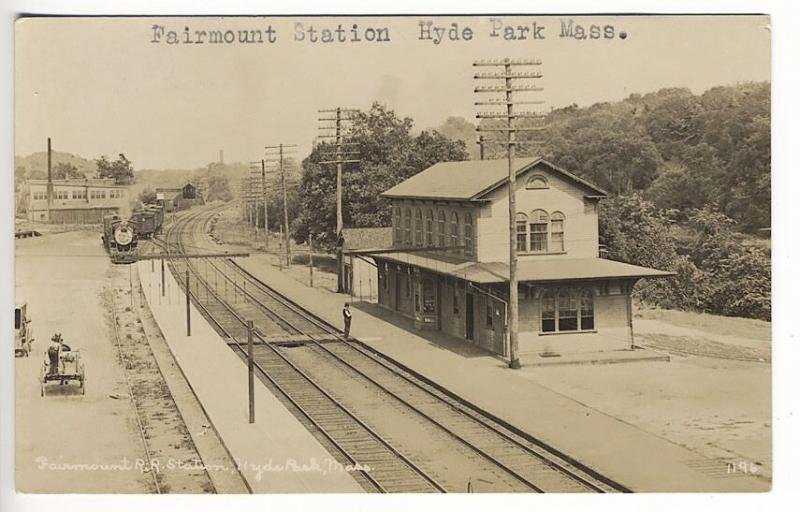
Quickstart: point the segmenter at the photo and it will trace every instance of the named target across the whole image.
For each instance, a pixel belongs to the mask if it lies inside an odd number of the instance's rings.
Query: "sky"
[[[298,144],[298,157],[306,155],[318,130],[318,109],[338,106],[367,109],[375,100],[414,120],[416,129],[435,127],[451,115],[475,120],[476,86],[474,60],[510,57],[542,60],[542,91],[522,98],[545,100],[545,110],[575,103],[584,106],[668,87],[688,87],[697,94],[717,85],[770,80],[770,18],[762,16],[656,16],[642,17],[496,16],[458,17],[406,17],[70,18],[30,18],[17,21],[15,39],[15,155],[45,150],[47,136],[52,137],[54,150],[74,153],[88,158],[125,153],[137,168],[196,168],[217,160],[221,148],[226,162],[260,160],[265,145]],[[257,44],[221,44],[197,43],[166,44],[166,32],[173,29],[182,41],[185,26],[194,40],[196,31],[255,29],[264,31],[271,25],[276,42]],[[335,30],[341,23],[349,40],[352,24],[358,24],[361,42],[310,43],[307,28]],[[598,25],[601,35],[610,26],[612,37],[578,39],[560,36],[562,22],[585,26]],[[439,44],[420,38],[420,20],[448,29],[455,23],[460,40],[450,41],[446,32]],[[387,28],[389,42],[366,42],[366,28]],[[504,40],[504,27],[528,26],[527,39]],[[304,25],[304,41],[295,40],[296,22]],[[163,25],[165,33],[157,39],[152,25]],[[471,40],[463,39],[466,26],[473,32]],[[536,27],[543,39],[531,38]]]

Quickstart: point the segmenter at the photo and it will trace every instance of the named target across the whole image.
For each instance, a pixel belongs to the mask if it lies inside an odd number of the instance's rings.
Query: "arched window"
[[[472,215],[469,213],[465,213],[464,220],[464,238],[465,254],[471,256],[474,252],[474,247],[473,226]]]
[[[594,318],[593,297],[594,295],[592,290],[588,288],[581,290],[580,301],[580,330],[594,330]]]
[[[423,246],[423,223],[422,210],[419,208],[417,208],[416,213],[415,224],[415,228],[414,239],[417,246]]]
[[[458,214],[452,211],[450,221],[451,227],[451,231],[450,235],[451,239],[451,246],[454,247],[459,246],[460,230]]]
[[[402,214],[402,209],[399,207],[394,207],[394,229],[395,227],[394,235],[394,239],[395,245],[401,245],[403,237]]]
[[[527,181],[526,188],[529,189],[545,189],[549,188],[548,183],[546,177],[539,175],[534,175]]]
[[[404,226],[405,230],[404,231],[404,242],[407,246],[412,244],[412,233],[411,229],[412,215],[411,209],[407,208],[405,211]]]
[[[564,237],[564,233],[565,217],[563,213],[557,211],[552,213],[551,220],[550,231],[551,251],[556,252],[562,252],[565,250]]]
[[[438,240],[437,247],[446,247],[446,215],[444,211],[439,211],[438,220],[438,231],[437,236]]]
[[[516,222],[516,236],[517,252],[528,252],[528,218],[526,214],[522,213],[517,213]]]
[[[549,217],[546,211],[538,209],[532,212],[530,220],[530,252],[548,252],[548,227]]]
[[[541,327],[542,332],[556,332],[556,318],[555,295],[553,289],[547,289],[542,293],[541,304]]]
[[[426,214],[425,237],[425,242],[426,246],[431,247],[434,245],[434,216],[433,211],[429,209]]]
[[[558,331],[573,331],[578,330],[578,301],[577,292],[573,289],[563,288],[558,291]]]

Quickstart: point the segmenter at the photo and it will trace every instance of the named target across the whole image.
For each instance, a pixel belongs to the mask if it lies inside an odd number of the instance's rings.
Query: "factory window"
[[[516,224],[516,236],[517,252],[528,252],[528,217],[523,213],[517,213]]]
[[[456,248],[459,244],[459,237],[460,233],[459,222],[458,214],[456,212],[452,212],[450,221],[451,225],[451,246]]]
[[[541,301],[541,328],[542,332],[554,332],[556,328],[555,320],[556,316],[554,291],[552,289],[548,289],[543,293]]]
[[[530,178],[527,183],[526,186],[527,189],[545,189],[549,188],[547,180],[544,176],[539,175],[535,175]]]
[[[530,223],[530,252],[548,252],[548,227],[549,215],[543,210],[536,210],[532,212]]]
[[[592,290],[587,288],[581,291],[580,302],[580,330],[594,330],[594,319],[593,296]]]
[[[464,219],[464,236],[465,254],[472,256],[474,252],[474,247],[473,226],[472,217],[470,213],[466,213]]]
[[[86,199],[86,190],[73,190],[72,193],[72,199]]]
[[[439,211],[438,222],[438,240],[437,247],[444,247],[446,244],[446,215],[444,211]]]
[[[402,241],[402,211],[400,207],[395,207],[394,212],[395,241],[395,245],[401,245]]]
[[[412,215],[411,209],[407,208],[405,211],[404,226],[404,242],[407,246],[412,244],[412,233],[411,229]]]
[[[54,194],[54,198],[60,200],[64,200],[69,199],[69,193],[70,192],[61,190],[59,191],[55,191]]]
[[[423,245],[423,223],[422,210],[418,207],[416,211],[415,226],[415,243],[418,247]]]
[[[564,231],[565,217],[563,213],[559,212],[554,212],[551,217],[551,227],[550,231],[551,235],[550,239],[551,243],[551,250],[555,252],[562,252],[565,250],[564,237]]]
[[[426,219],[425,234],[426,232],[425,242],[426,246],[431,247],[434,245],[434,236],[433,232],[434,228],[434,216],[433,211],[429,209],[426,215]]]

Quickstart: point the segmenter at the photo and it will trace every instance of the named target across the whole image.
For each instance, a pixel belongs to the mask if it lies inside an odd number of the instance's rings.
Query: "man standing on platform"
[[[349,302],[344,304],[343,312],[344,326],[344,337],[347,338],[349,337],[350,328],[352,319],[352,313],[350,310],[350,306]]]

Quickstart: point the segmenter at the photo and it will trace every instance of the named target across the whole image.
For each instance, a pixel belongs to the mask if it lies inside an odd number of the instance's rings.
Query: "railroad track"
[[[257,320],[255,363],[264,377],[353,462],[371,467],[364,474],[376,490],[383,492],[465,491],[470,490],[540,492],[626,492],[630,490],[574,460],[550,446],[494,418],[401,365],[359,343],[343,340],[339,331],[275,291],[230,259],[193,264],[187,259],[172,262],[196,276],[190,288],[193,296],[238,353],[244,354],[245,317]],[[191,239],[205,230],[210,218],[192,224],[203,212],[184,216],[170,233],[169,247],[179,254],[186,235]]]
[[[115,342],[123,371],[143,449],[143,469],[151,476],[153,493],[215,493],[216,489],[208,473],[204,468],[190,469],[202,459],[199,455],[149,344],[139,332],[138,317],[130,307],[120,311],[115,296],[126,289],[116,287],[106,292]]]

